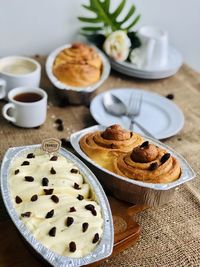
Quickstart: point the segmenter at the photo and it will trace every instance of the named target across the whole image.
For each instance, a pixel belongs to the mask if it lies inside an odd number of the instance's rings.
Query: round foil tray
[[[79,169],[85,180],[91,187],[96,197],[97,201],[101,207],[103,220],[104,221],[103,232],[101,240],[94,250],[89,254],[83,257],[79,258],[72,258],[59,255],[48,249],[44,246],[37,240],[36,240],[32,234],[27,228],[24,223],[20,220],[16,211],[12,204],[9,187],[8,178],[8,172],[13,160],[17,157],[25,153],[34,151],[40,149],[41,145],[33,145],[29,146],[9,148],[3,159],[1,169],[1,190],[4,203],[9,215],[19,232],[25,240],[34,250],[37,254],[39,256],[48,263],[56,267],[68,267],[66,266],[75,267],[80,266],[92,263],[103,259],[111,255],[113,249],[114,237],[114,232],[113,225],[112,216],[108,200],[100,184],[93,173],[92,173],[84,163],[71,153],[61,147],[60,154],[71,161],[76,164]]]
[[[71,143],[76,152],[84,159],[87,164],[96,175],[103,186],[107,190],[113,195],[117,198],[131,203],[137,204],[141,204],[151,206],[160,206],[170,201],[172,198],[176,189],[182,184],[194,178],[195,177],[195,173],[185,159],[172,149],[168,146],[162,143],[155,139],[145,136],[141,135],[144,139],[169,151],[171,155],[178,159],[181,166],[181,175],[179,179],[173,182],[164,184],[148,183],[127,178],[116,174],[100,166],[93,161],[84,153],[80,147],[79,142],[82,136],[88,133],[96,131],[103,131],[106,127],[101,125],[97,125],[85,129],[75,133],[71,135],[70,140]]]
[[[64,84],[61,82],[54,76],[52,68],[56,57],[60,52],[66,48],[70,48],[73,44],[67,44],[65,45],[60,47],[51,52],[47,58],[46,63],[46,71],[47,75],[51,82],[55,87],[56,89],[56,93],[61,97],[67,99],[69,103],[74,104],[88,104],[91,98],[93,92],[103,84],[108,77],[110,73],[110,64],[108,59],[103,52],[96,47],[91,45],[89,46],[93,47],[100,57],[102,61],[102,71],[100,79],[95,83],[89,86],[85,87],[76,87],[69,85]]]

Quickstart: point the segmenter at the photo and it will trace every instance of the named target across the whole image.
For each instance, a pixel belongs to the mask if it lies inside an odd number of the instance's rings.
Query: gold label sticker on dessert
[[[58,152],[59,152],[61,145],[61,141],[58,139],[52,138],[48,138],[50,139],[46,139],[42,141],[42,150],[49,153]]]

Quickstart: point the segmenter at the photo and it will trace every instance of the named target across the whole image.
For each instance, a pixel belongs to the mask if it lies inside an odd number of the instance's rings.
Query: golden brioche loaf
[[[81,43],[74,43],[70,48],[66,48],[58,54],[54,62],[53,67],[53,73],[59,81],[65,84],[77,87],[85,87],[95,83],[100,79],[101,74],[102,62],[100,57],[96,51],[91,47]]]

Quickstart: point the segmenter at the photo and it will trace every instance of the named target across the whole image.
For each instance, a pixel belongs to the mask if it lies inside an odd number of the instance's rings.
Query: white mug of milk
[[[168,33],[165,31],[156,28],[151,26],[142,26],[138,31],[138,36],[141,42],[141,46],[140,51],[141,49],[141,55],[143,59],[143,67],[147,68],[156,69],[164,67],[167,63],[168,57]]]
[[[7,98],[8,93],[11,89],[22,86],[37,87],[39,87],[41,75],[41,68],[40,64],[36,61],[30,58],[18,56],[11,56],[9,57],[5,57],[1,59],[0,60],[0,99]]]

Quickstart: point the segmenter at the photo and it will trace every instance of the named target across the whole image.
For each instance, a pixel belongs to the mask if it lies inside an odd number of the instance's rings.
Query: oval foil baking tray
[[[23,222],[19,218],[18,214],[13,206],[10,194],[8,178],[9,169],[12,163],[15,158],[28,152],[32,152],[38,149],[40,149],[41,145],[33,145],[29,146],[9,148],[4,157],[2,162],[1,173],[1,190],[4,203],[9,214],[13,222],[23,237],[27,242],[37,253],[40,257],[53,266],[58,267],[66,267],[68,266],[73,267],[80,266],[92,263],[103,259],[111,255],[113,249],[114,235],[112,216],[108,200],[100,184],[93,173],[92,173],[84,163],[71,153],[61,147],[60,154],[66,158],[74,163],[79,169],[85,180],[90,186],[94,193],[97,201],[101,207],[102,215],[104,223],[103,228],[103,232],[101,240],[94,250],[89,254],[83,257],[79,258],[72,258],[59,255],[48,249],[44,246],[37,240],[34,237]]]
[[[70,140],[73,147],[80,156],[86,161],[88,165],[94,172],[105,189],[112,193],[115,197],[132,203],[143,204],[151,206],[160,206],[170,201],[173,196],[175,190],[182,184],[194,178],[195,177],[195,173],[185,159],[172,149],[168,146],[164,144],[155,139],[145,136],[141,135],[144,139],[169,151],[180,163],[182,172],[180,177],[178,180],[168,183],[164,184],[148,183],[127,178],[116,174],[100,166],[93,161],[84,153],[80,147],[79,142],[81,137],[88,133],[96,131],[103,131],[106,127],[101,125],[97,125],[85,129],[75,133],[71,135]]]

